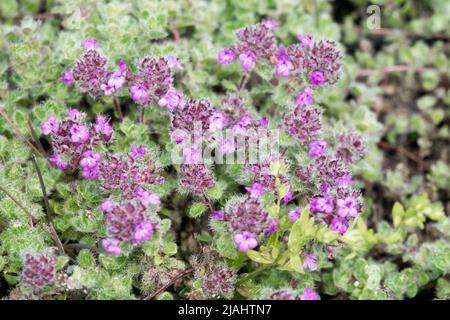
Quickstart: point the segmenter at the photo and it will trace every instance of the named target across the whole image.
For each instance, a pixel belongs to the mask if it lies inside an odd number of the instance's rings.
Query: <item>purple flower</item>
[[[196,146],[191,146],[193,147],[185,148],[183,149],[182,153],[185,159],[185,163],[188,164],[199,164],[202,160],[202,155],[201,153]]]
[[[168,66],[172,69],[172,68],[176,68],[182,70],[184,70],[184,68],[180,61],[178,57],[170,55],[166,57]]]
[[[142,241],[151,238],[153,235],[154,225],[150,222],[144,222],[137,225],[133,238],[133,244],[137,244]]]
[[[292,210],[288,212],[288,217],[291,221],[295,222],[301,215],[301,211],[299,210]]]
[[[77,143],[81,142],[85,142],[89,140],[90,136],[89,135],[89,130],[86,126],[82,125],[73,124],[71,128],[70,129],[71,137],[71,141]]]
[[[96,40],[96,39],[92,37],[88,37],[81,45],[81,47],[87,50],[92,50],[96,48],[100,43],[100,42]]]
[[[314,101],[312,91],[309,87],[306,87],[303,91],[299,92],[296,97],[296,104],[299,106],[303,106],[312,105]]]
[[[240,119],[240,122],[245,126],[250,125],[252,123],[252,119],[255,117],[252,115],[247,114],[243,115]]]
[[[279,219],[273,219],[271,224],[269,228],[265,231],[265,235],[270,235],[278,231]]]
[[[73,73],[72,70],[67,70],[61,75],[60,79],[64,84],[68,85],[72,85],[74,81],[73,77]]]
[[[264,127],[268,127],[269,123],[269,121],[267,117],[264,117],[259,120],[259,124],[263,126]]]
[[[124,62],[126,61],[120,60],[118,64],[118,66],[122,73],[125,74],[128,69],[128,67],[126,63]]]
[[[326,141],[321,140],[317,140],[312,142],[309,144],[309,156],[315,158],[323,156],[325,153],[327,148],[327,144]]]
[[[56,132],[58,127],[57,123],[56,118],[54,115],[50,115],[47,119],[41,123],[41,131],[43,135],[47,135],[51,133],[55,133]]]
[[[133,158],[138,158],[142,157],[145,153],[145,151],[144,149],[140,147],[133,146],[131,147],[130,156]]]
[[[97,120],[94,126],[94,128],[96,132],[104,134],[106,137],[110,137],[112,134],[113,133],[113,129],[109,122],[107,117],[103,115],[98,115],[97,118]]]
[[[61,170],[65,170],[68,168],[68,164],[64,162],[61,161],[61,159],[60,155],[56,154],[54,154],[49,157],[49,161],[59,169]]]
[[[323,193],[327,193],[329,189],[329,185],[326,183],[322,183],[319,188],[319,190]]]
[[[146,207],[150,204],[156,205],[160,205],[161,201],[159,196],[154,193],[148,191],[141,187],[140,187],[136,190],[136,194],[139,198],[143,206],[144,205]]]
[[[210,132],[214,132],[221,131],[228,122],[228,120],[223,112],[214,112],[210,117],[208,120],[209,122],[209,130]]]
[[[292,190],[290,188],[289,191],[287,193],[283,198],[283,203],[286,204],[292,200],[293,196]]]
[[[314,36],[305,34],[305,35],[300,34],[296,36],[298,37],[297,38],[303,46],[310,47],[312,46],[314,42],[313,41],[313,37]]]
[[[82,173],[82,177],[89,180],[95,180],[97,179],[99,174],[99,170],[98,167],[93,167],[95,168],[84,168],[83,172]]]
[[[317,212],[327,214],[331,214],[333,211],[333,200],[332,198],[328,196],[323,196],[325,197],[315,197],[311,199],[310,204],[311,208],[311,212]]]
[[[276,64],[276,75],[279,77],[288,77],[292,69],[292,65],[288,60],[282,59],[284,60],[278,60]]]
[[[336,204],[338,208],[337,212],[339,216],[344,218],[348,216],[350,216],[354,217],[358,215],[357,204],[358,206],[356,199],[353,197],[349,196],[344,199],[337,199]]]
[[[239,251],[244,252],[245,252],[251,249],[254,249],[258,244],[257,240],[255,238],[252,233],[245,231],[240,234],[236,234],[233,238],[233,239],[235,243],[238,247]]]
[[[273,20],[269,18],[262,20],[262,24],[263,24],[268,28],[272,30],[277,29],[279,28],[279,24],[277,23]]]
[[[121,73],[123,72],[114,72],[108,79],[106,84],[101,84],[100,89],[103,90],[104,94],[108,96],[111,95],[117,91],[121,88],[122,88],[125,82],[125,76]]]
[[[308,269],[312,271],[318,270],[317,269],[317,264],[316,266],[317,260],[317,256],[313,254],[310,254],[306,255],[303,265],[304,270],[305,269]]]
[[[312,84],[315,85],[323,85],[325,82],[325,78],[323,72],[319,71],[314,71],[309,74],[309,78]]]
[[[104,248],[110,255],[115,256],[120,256],[122,253],[120,246],[120,242],[118,239],[112,238],[110,239],[104,239],[102,242],[102,244]]]
[[[247,51],[240,54],[239,53],[238,59],[241,63],[242,66],[245,71],[248,71],[252,69],[254,64],[256,61],[256,57],[252,52],[248,51]]]
[[[306,288],[305,288],[303,293],[300,297],[300,300],[318,300],[318,296],[319,297],[317,293],[310,288],[308,287]]]
[[[132,99],[136,102],[144,103],[147,101],[149,97],[147,89],[143,84],[138,84],[130,87],[130,91]]]
[[[56,257],[45,254],[37,255],[26,254],[22,273],[21,277],[21,281],[26,287],[31,288],[43,288],[47,286],[53,285],[56,281]]]
[[[261,183],[256,182],[250,187],[245,187],[245,189],[249,192],[251,197],[257,198],[259,197],[266,192],[264,189],[264,185]]]
[[[228,154],[233,153],[236,149],[234,138],[224,138],[221,143],[219,150],[220,155]]]
[[[159,100],[158,104],[162,107],[166,107],[171,111],[177,107],[182,105],[183,103],[184,95],[182,92],[178,92],[173,89],[169,89],[163,97]]]
[[[105,199],[101,204],[99,210],[100,212],[107,213],[111,211],[113,206],[113,203],[111,199]]]
[[[218,63],[221,64],[230,64],[234,61],[235,57],[235,56],[234,52],[230,49],[224,49],[218,53]]]
[[[224,216],[224,215],[223,211],[212,211],[212,218],[215,220],[223,220]]]
[[[79,110],[72,108],[68,111],[68,112],[66,116],[67,119],[76,122],[80,120],[84,114],[85,113],[81,113]]]
[[[81,167],[84,169],[92,169],[96,167],[101,162],[102,158],[103,157],[99,154],[93,151],[86,151],[83,155],[83,157],[80,162]]]
[[[247,133],[246,132],[245,127],[243,123],[239,121],[240,122],[238,122],[232,126],[232,134],[235,136],[243,134]]]
[[[339,232],[342,236],[346,232],[348,227],[348,223],[347,219],[339,217],[336,217],[331,220],[330,230],[331,229],[332,231]]]
[[[180,132],[180,130],[176,130],[171,133],[171,138],[176,144],[180,144],[184,142],[184,133]]]
[[[336,181],[340,187],[346,188],[352,185],[352,180],[350,175],[346,174],[341,177],[337,178],[336,177]]]

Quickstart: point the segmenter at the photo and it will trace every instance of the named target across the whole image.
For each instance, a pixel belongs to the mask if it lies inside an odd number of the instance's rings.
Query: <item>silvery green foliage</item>
[[[449,217],[439,199],[450,191],[450,174],[448,168],[449,114],[450,93],[443,78],[450,70],[446,40],[448,2],[444,0],[415,3],[405,8],[402,1],[395,1],[387,8],[392,14],[383,16],[382,26],[393,30],[383,38],[384,44],[373,46],[377,39],[354,20],[366,7],[361,1],[352,1],[355,8],[352,12],[336,12],[337,5],[328,1],[221,1],[61,0],[49,1],[42,16],[37,1],[4,0],[0,2],[0,108],[31,141],[27,116],[40,137],[39,124],[53,114],[62,120],[71,106],[85,111],[92,122],[98,114],[109,114],[114,128],[114,141],[108,149],[99,148],[98,153],[127,154],[132,146],[143,146],[156,165],[166,171],[166,182],[147,187],[162,199],[162,205],[151,213],[158,216],[158,228],[152,237],[136,247],[124,242],[121,256],[108,255],[99,243],[108,236],[105,218],[98,210],[105,197],[96,182],[69,175],[53,167],[42,158],[37,158],[48,194],[56,232],[65,245],[65,252],[61,254],[52,238],[38,177],[30,160],[31,151],[6,121],[0,119],[0,185],[26,209],[21,208],[0,189],[0,284],[10,298],[116,299],[173,298],[205,299],[241,297],[255,299],[288,292],[298,298],[309,288],[323,288],[319,295],[356,299],[402,299],[424,294],[442,299],[449,298]],[[82,54],[81,43],[89,36],[101,41],[98,51],[108,58],[108,68],[113,69],[122,58],[133,69],[143,57],[177,56],[185,68],[175,73],[175,88],[189,97],[209,100],[214,107],[220,106],[227,92],[236,91],[242,71],[238,62],[228,66],[217,65],[217,52],[233,44],[235,31],[270,17],[281,26],[274,32],[280,44],[289,45],[298,33],[314,35],[317,40],[335,40],[344,56],[342,79],[330,88],[316,90],[314,97],[317,105],[324,109],[323,124],[325,136],[332,137],[353,129],[365,137],[367,146],[366,158],[350,166],[356,186],[368,185],[384,190],[383,197],[371,188],[364,193],[364,211],[338,243],[333,233],[310,222],[305,212],[296,227],[286,218],[290,209],[303,209],[305,204],[275,207],[276,195],[268,193],[260,198],[267,211],[285,217],[281,224],[285,238],[268,237],[262,248],[243,253],[238,250],[226,222],[210,218],[212,209],[226,211],[242,197],[242,186],[250,183],[252,178],[238,164],[214,168],[215,185],[199,197],[182,188],[176,174],[180,169],[171,163],[170,152],[174,149],[166,112],[155,105],[145,111],[148,126],[134,122],[140,112],[125,89],[116,92],[126,118],[120,123],[112,97],[93,98],[59,81],[61,74],[73,66]],[[281,86],[271,87],[272,67],[269,62],[257,65],[253,84],[241,93],[245,107],[251,112],[271,116],[271,124],[281,121],[277,107],[291,104]],[[50,254],[56,258],[57,281],[44,290],[28,290],[21,280],[27,254]],[[429,168],[420,162],[416,167],[386,146],[386,142],[391,145],[413,144],[419,159],[428,158]],[[299,147],[289,134],[283,134],[280,145],[290,150],[291,159],[301,164],[306,158],[306,149]],[[377,73],[364,72],[392,65],[410,65],[412,70],[386,77]],[[211,261],[197,261],[191,274],[189,258],[205,249],[213,251]],[[168,286],[157,297],[152,295],[185,271],[181,289]],[[287,176],[294,192],[307,192],[291,172]],[[225,292],[211,292],[208,282],[224,279]],[[304,268],[307,253],[317,256],[316,270]],[[290,240],[292,255],[281,256]],[[202,269],[213,261],[219,268]],[[406,10],[411,19],[402,19]],[[41,138],[47,149],[50,141]],[[112,193],[112,197],[119,199],[120,193]]]

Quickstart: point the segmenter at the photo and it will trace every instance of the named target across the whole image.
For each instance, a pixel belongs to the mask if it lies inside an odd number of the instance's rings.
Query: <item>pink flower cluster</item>
[[[176,68],[182,70],[184,69],[177,57],[171,56],[158,58],[150,57],[142,59],[138,65],[138,72],[134,74],[123,60],[119,61],[117,70],[109,71],[106,67],[108,59],[100,54],[96,49],[101,43],[92,37],[88,37],[81,45],[84,51],[83,55],[73,68],[66,71],[60,77],[61,81],[67,85],[76,84],[81,92],[88,92],[92,97],[96,97],[102,94],[109,96],[114,94],[127,85],[132,99],[136,102],[145,106],[151,103],[156,103],[171,110],[183,104],[183,93],[179,92],[172,88],[173,78],[171,69]]]
[[[276,227],[277,222],[270,218],[268,214],[262,206],[258,198],[247,196],[233,204],[224,214],[223,218],[227,223],[228,227],[239,250],[245,252],[258,246],[258,237],[269,235],[274,232],[274,226]]]
[[[56,280],[56,257],[45,254],[31,255],[33,254],[26,254],[22,273],[21,277],[21,281],[26,287],[36,289],[41,289],[47,286],[50,286],[54,284]]]
[[[82,176],[87,179],[96,179],[98,175],[98,166],[102,159],[101,155],[93,151],[94,147],[101,143],[106,146],[111,143],[113,130],[107,117],[103,115],[98,115],[96,122],[92,124],[87,124],[85,120],[86,114],[75,109],[70,109],[63,122],[58,122],[54,115],[49,116],[46,120],[41,123],[41,131],[43,135],[50,135],[52,143],[53,154],[49,157],[49,161],[56,167],[62,170],[70,169],[75,171],[80,165],[83,170]]]
[[[105,214],[108,238],[103,240],[102,244],[105,249],[110,255],[117,256],[122,254],[121,243],[129,241],[133,245],[138,245],[143,241],[151,238],[156,228],[156,224],[152,222],[146,212],[146,207],[142,202],[135,199],[123,202],[120,204],[113,204],[111,200],[106,200],[101,207]]]

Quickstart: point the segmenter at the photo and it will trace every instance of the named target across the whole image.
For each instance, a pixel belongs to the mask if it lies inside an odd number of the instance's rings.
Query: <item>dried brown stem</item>
[[[39,151],[24,135],[21,131],[9,118],[0,108],[0,116],[2,116],[8,123],[8,124],[12,126],[15,132],[19,135],[21,139],[31,147],[33,151],[34,151],[39,155],[45,158],[47,157]]]
[[[384,141],[380,141],[378,145],[382,148],[387,151],[395,151],[416,163],[420,166],[426,170],[430,170],[430,165],[418,156],[401,146],[396,147]]]
[[[193,268],[189,268],[182,272],[181,272],[173,278],[165,285],[157,289],[156,291],[149,295],[144,298],[144,300],[151,300],[158,295],[163,292],[172,285],[178,280],[181,279],[186,276],[193,272],[194,270]]]
[[[4,188],[1,185],[0,187],[0,191],[1,191],[7,195],[12,201],[28,215],[33,223],[36,224],[37,222],[37,220],[28,209],[24,208],[26,207],[24,206]]]
[[[39,149],[41,153],[41,154],[45,155],[45,158],[47,158],[47,156],[46,152],[37,135],[34,129],[29,115],[28,114],[27,124],[35,144]]]
[[[124,116],[123,115],[123,114],[118,97],[114,96],[113,98],[113,102],[114,108],[117,114],[120,121],[123,121]]]
[[[64,248],[64,247],[54,227],[53,223],[53,219],[51,213],[48,197],[43,179],[42,174],[36,160],[32,154],[31,156],[31,160],[34,166],[39,179],[40,184],[43,195],[45,208],[47,216],[50,231],[52,235],[53,239],[59,250],[61,254],[65,255],[66,254]]]

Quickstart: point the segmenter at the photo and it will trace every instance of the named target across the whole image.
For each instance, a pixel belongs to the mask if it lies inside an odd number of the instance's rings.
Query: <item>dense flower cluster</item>
[[[301,106],[297,105],[291,110],[287,112],[282,115],[283,120],[283,124],[288,133],[302,143],[307,145],[317,139],[320,133],[322,125],[321,122],[321,118],[322,112],[321,108],[310,105]]]
[[[199,196],[204,196],[205,192],[210,188],[214,187],[215,183],[214,177],[208,168],[203,164],[182,164],[180,167],[180,175],[179,179],[181,186]]]
[[[99,175],[98,175],[102,190],[107,193],[110,193],[115,190],[119,190],[125,199],[129,199],[136,197],[145,184],[151,185],[164,182],[164,178],[160,169],[156,167],[152,160],[147,159],[144,155],[145,151],[141,148],[138,148],[134,146],[129,154],[125,155],[108,155],[99,167]]]
[[[220,255],[208,246],[202,248],[202,253],[191,257],[190,262],[191,265],[194,269],[195,278],[202,280],[202,287],[204,292],[209,296],[215,298],[231,298],[233,292],[236,280],[236,273],[233,268],[229,268],[221,262]]]
[[[27,254],[25,257],[24,265],[21,278],[21,281],[26,287],[36,289],[41,289],[47,286],[53,285],[56,280],[56,257],[45,254],[35,255]]]
[[[50,162],[56,167],[62,170],[77,170],[79,165],[83,169],[82,176],[87,179],[96,179],[98,175],[98,167],[103,156],[93,151],[95,146],[99,144],[107,145],[111,143],[113,130],[107,117],[103,115],[98,115],[95,124],[86,124],[86,114],[75,109],[71,109],[68,113],[66,117],[62,122],[58,122],[55,116],[49,116],[48,119],[41,123],[41,130],[43,135],[51,135],[53,153],[49,158]]]
[[[274,220],[270,218],[267,212],[265,211],[258,198],[247,196],[242,199],[238,200],[227,209],[224,214],[224,218],[233,237],[233,239],[240,251],[246,251],[255,248],[258,244],[258,238],[262,236],[271,234],[273,232]]]
[[[108,238],[102,241],[103,246],[108,253],[112,255],[121,255],[122,251],[120,246],[121,242],[130,241],[133,245],[137,245],[142,241],[151,238],[156,227],[156,224],[152,222],[146,211],[146,207],[140,200],[132,199],[134,200],[125,201],[119,204],[114,204],[110,202],[102,206],[105,213],[106,224],[107,226]]]

